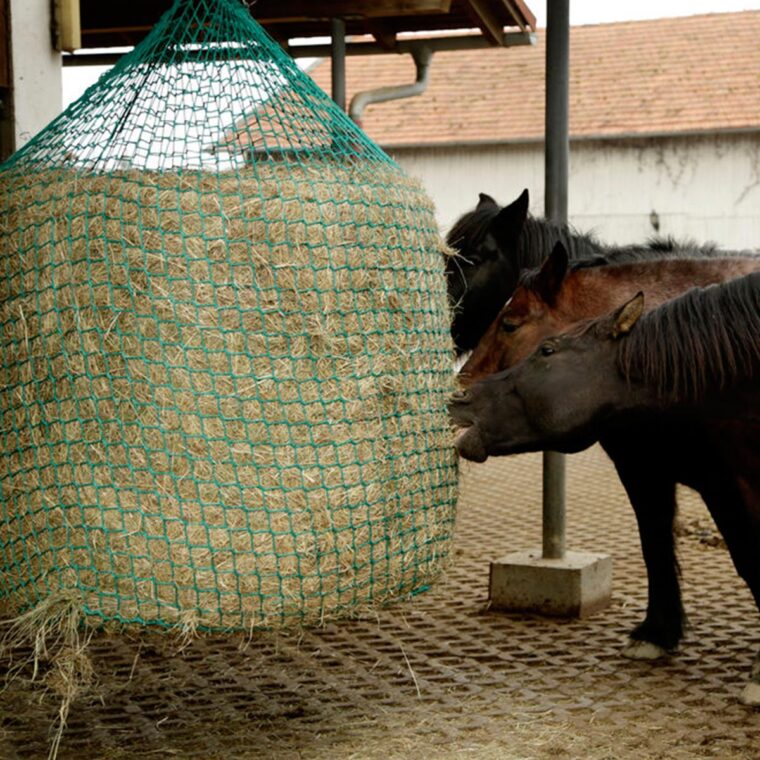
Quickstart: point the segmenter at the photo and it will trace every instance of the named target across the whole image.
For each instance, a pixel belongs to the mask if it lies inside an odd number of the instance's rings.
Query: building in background
[[[760,14],[755,11],[573,27],[571,31],[570,124],[571,133],[570,220],[581,230],[594,230],[606,242],[634,242],[656,233],[713,241],[728,248],[760,247]],[[503,203],[513,200],[525,186],[530,189],[532,212],[542,214],[545,34],[540,29],[536,46],[434,54],[428,90],[422,96],[370,106],[364,114],[363,128],[410,172],[420,177],[437,203],[439,221],[445,230],[461,213],[475,206],[479,192],[487,192]],[[359,91],[414,80],[414,66],[408,56],[384,55],[348,58],[348,98]],[[329,62],[322,62],[311,71],[318,84],[329,90]]]

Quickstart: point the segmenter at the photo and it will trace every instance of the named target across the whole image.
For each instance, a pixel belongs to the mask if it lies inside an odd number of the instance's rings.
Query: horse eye
[[[507,333],[514,333],[518,329],[518,325],[505,321],[503,321],[501,325],[502,330]]]
[[[555,349],[552,345],[548,344],[543,344],[540,349],[541,354],[544,356],[549,356],[555,353]]]

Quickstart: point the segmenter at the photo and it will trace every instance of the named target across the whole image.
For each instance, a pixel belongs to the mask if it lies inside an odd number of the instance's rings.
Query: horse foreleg
[[[673,522],[676,509],[674,482],[649,484],[645,487],[626,488],[638,522],[643,556],[647,570],[648,590],[648,604],[645,619],[631,631],[629,642],[624,651],[625,655],[633,659],[658,659],[677,647],[683,635],[684,620],[673,531]]]
[[[700,492],[726,542],[730,554],[738,574],[744,579],[753,595],[756,605],[760,611],[760,562],[757,555],[760,550],[760,500],[757,488],[746,487],[747,479],[742,480],[733,473],[727,478],[721,478],[717,469],[715,474],[701,483]],[[760,706],[760,652],[754,661],[749,683],[745,686],[740,700],[747,705]]]
[[[645,620],[633,629],[623,655],[635,659],[659,659],[678,646],[683,634],[683,612],[673,531],[673,523],[676,511],[675,480],[658,471],[658,465],[638,449],[634,451],[615,446],[604,445],[614,462],[637,518],[643,555],[648,577],[648,603]]]

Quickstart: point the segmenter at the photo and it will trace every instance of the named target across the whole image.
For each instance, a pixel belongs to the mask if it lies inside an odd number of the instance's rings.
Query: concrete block
[[[495,609],[532,612],[545,615],[564,617],[584,617],[599,611],[608,605],[611,597],[612,561],[610,556],[581,552],[567,552],[563,559],[544,559],[540,550],[511,553],[491,563],[489,589],[490,607]]]

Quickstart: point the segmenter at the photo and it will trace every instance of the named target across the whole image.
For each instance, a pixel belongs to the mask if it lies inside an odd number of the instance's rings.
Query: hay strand
[[[65,590],[52,595],[32,609],[10,620],[0,623],[0,629],[7,628],[0,639],[0,662],[8,662],[4,689],[31,666],[31,681],[42,681],[45,690],[53,692],[60,700],[56,718],[50,728],[50,741],[49,760],[54,760],[57,755],[72,703],[91,688],[94,676],[92,664],[86,652],[90,636],[82,633],[81,625],[84,618],[81,600],[74,590]]]

